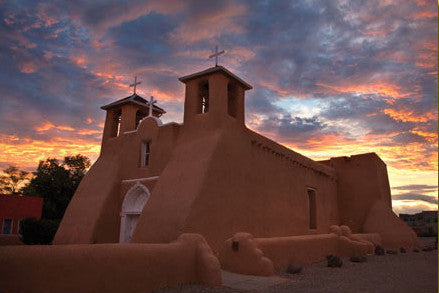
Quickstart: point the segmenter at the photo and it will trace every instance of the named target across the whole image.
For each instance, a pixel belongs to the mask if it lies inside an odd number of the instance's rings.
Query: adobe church
[[[373,152],[364,154],[332,158],[325,161],[315,161],[281,145],[245,127],[245,92],[253,87],[221,65],[179,78],[185,85],[184,120],[182,124],[172,123],[162,124],[160,117],[166,112],[156,105],[154,100],[147,101],[135,93],[128,97],[102,107],[107,112],[100,156],[85,176],[68,207],[54,240],[54,244],[116,243],[120,242],[141,243],[170,243],[184,233],[197,233],[202,235],[215,253],[219,252],[227,239],[239,232],[245,232],[259,238],[317,235],[330,233],[331,226],[347,225],[354,234],[378,233],[383,245],[391,247],[414,247],[416,238],[412,230],[393,213],[386,164]]]
[[[179,78],[185,85],[184,122],[162,124],[160,118],[165,112],[152,98],[148,101],[136,94],[136,79],[133,95],[104,106],[106,117],[100,156],[82,180],[65,213],[52,245],[33,245],[3,246],[0,250],[0,287],[3,292],[58,293],[62,292],[99,293],[149,292],[165,287],[197,283],[209,286],[221,286],[223,269],[236,273],[269,276],[286,269],[290,263],[305,264],[324,260],[327,255],[351,256],[372,254],[381,246],[387,249],[411,249],[417,246],[416,234],[393,213],[386,164],[374,153],[338,157],[323,161],[314,161],[275,142],[245,127],[245,93],[251,86],[224,67],[217,66]]]

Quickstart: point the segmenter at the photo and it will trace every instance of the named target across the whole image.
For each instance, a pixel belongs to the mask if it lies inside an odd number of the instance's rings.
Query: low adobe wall
[[[331,226],[331,233],[325,234],[293,236],[288,237],[254,238],[251,234],[242,232],[236,234],[231,238],[226,240],[219,256],[221,262],[222,268],[234,272],[244,274],[269,276],[274,274],[274,270],[285,270],[290,263],[299,263],[304,264],[322,261],[328,255],[350,256],[358,254],[361,255],[372,254],[374,251],[374,245],[379,245],[381,240],[379,234],[369,234],[365,235],[353,234],[347,226]]]
[[[211,286],[217,286],[221,284],[221,277],[220,264],[205,241],[203,237],[197,234],[183,234],[174,242],[167,244],[88,244],[71,245],[3,247],[0,251],[0,284],[1,292],[6,293],[24,292],[31,293],[64,293],[68,292],[83,293],[94,292],[117,293],[128,292],[132,293],[149,291],[163,287],[187,283],[200,283]]]
[[[255,241],[258,247],[263,251],[264,255],[272,261],[275,268],[282,270],[287,268],[289,263],[299,263],[303,264],[316,262],[324,260],[326,255],[337,254],[338,250],[338,237],[334,234],[321,234],[319,235],[309,235],[285,237],[267,238],[256,238]]]
[[[3,234],[1,235],[0,236],[0,246],[17,245],[23,245],[23,243],[21,240],[21,235],[17,234],[6,234],[8,235]]]

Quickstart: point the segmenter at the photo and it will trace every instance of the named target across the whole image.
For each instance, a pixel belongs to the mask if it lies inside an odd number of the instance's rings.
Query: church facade
[[[245,127],[245,91],[252,89],[250,85],[221,65],[180,78],[186,86],[183,124],[173,123],[162,124],[159,117],[164,114],[164,110],[136,94],[102,107],[107,112],[100,157],[85,176],[68,207],[53,244],[134,243],[170,243],[186,232],[201,234],[216,254],[221,250],[225,241],[239,232],[246,232],[258,238],[266,238],[329,234],[332,226],[346,225],[356,234],[378,234],[384,247],[412,247],[416,245],[416,237],[411,229],[393,213],[386,164],[374,153],[332,158],[325,161],[315,161],[281,145]]]

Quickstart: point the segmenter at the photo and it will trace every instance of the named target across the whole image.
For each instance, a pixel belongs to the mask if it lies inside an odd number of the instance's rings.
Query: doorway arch
[[[119,242],[124,243],[130,242],[130,240],[136,227],[138,219],[139,218],[144,206],[150,197],[150,193],[147,187],[137,182],[134,186],[129,189],[124,198],[120,215],[121,217],[120,233]]]

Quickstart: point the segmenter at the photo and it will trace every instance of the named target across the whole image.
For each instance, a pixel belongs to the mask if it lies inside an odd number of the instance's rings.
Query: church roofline
[[[222,66],[215,66],[199,72],[181,77],[178,80],[184,83],[190,80],[204,75],[208,75],[213,73],[220,72],[234,79],[240,83],[244,88],[245,90],[249,90],[253,88],[252,86]]]
[[[113,107],[128,103],[132,103],[136,104],[140,106],[149,107],[149,102],[147,101],[142,97],[136,94],[134,94],[130,96],[116,101],[106,105],[102,106],[101,109],[106,110]],[[163,109],[155,105],[153,105],[153,110],[157,111],[163,114],[167,112]]]

